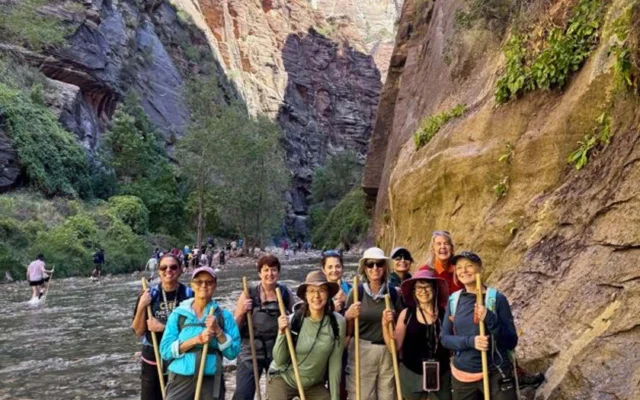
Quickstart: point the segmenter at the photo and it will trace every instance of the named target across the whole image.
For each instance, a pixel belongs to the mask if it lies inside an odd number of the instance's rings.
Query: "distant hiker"
[[[289,255],[288,248],[289,250],[289,244],[287,240],[285,239],[283,239],[281,243],[281,246],[282,248],[286,259],[288,259]]]
[[[223,250],[222,248],[218,256],[219,258],[219,263],[221,266],[225,265],[226,261],[226,256],[224,248]]]
[[[207,255],[206,252],[202,251],[200,256],[200,260],[199,262],[200,266],[209,266],[209,260]]]
[[[145,272],[149,271],[149,280],[150,280],[154,279],[155,275],[157,269],[158,261],[153,255],[147,262],[145,266]]]
[[[402,310],[400,297],[397,291],[393,289],[389,290],[388,281],[391,268],[391,259],[385,256],[382,249],[375,247],[366,250],[359,262],[358,273],[363,277],[363,283],[353,288],[348,296],[346,304],[347,310],[345,314],[347,321],[349,334],[353,333],[354,318],[359,317],[360,340],[360,359],[361,399],[392,400],[396,398],[392,357],[386,348],[382,331],[382,315],[386,307],[384,296],[389,292],[396,315]],[[354,341],[351,341],[348,351],[349,357],[347,368],[347,390],[350,398],[355,398],[355,364]],[[354,304],[353,294],[357,289],[360,301]]]
[[[455,250],[451,234],[447,231],[433,231],[428,251],[428,255],[427,264],[419,268],[422,270],[427,269],[431,269],[435,271],[437,276],[444,278],[447,282],[450,293],[460,290],[463,286],[456,280],[455,268],[451,261]]]
[[[242,238],[241,238],[239,239],[238,240],[238,245],[237,243],[238,248],[241,248],[239,249],[243,248],[243,246],[244,242]]]
[[[311,248],[311,243],[308,241],[306,241],[304,245],[304,248],[306,254]]]
[[[290,326],[294,337],[295,351],[299,366],[299,372],[305,396],[309,400],[340,400],[340,383],[342,372],[342,358],[344,347],[346,326],[344,318],[338,313],[333,311],[331,299],[339,290],[339,285],[333,282],[328,282],[325,276],[319,270],[308,273],[304,284],[299,286],[296,295],[305,302],[300,309],[294,313],[290,321],[288,316],[280,316],[278,320],[279,331],[273,350],[273,361],[270,366],[267,390],[269,399],[288,400],[298,396],[298,391],[286,338],[284,333],[286,328]],[[328,380],[328,389],[324,386]]]
[[[483,272],[483,266],[480,257],[470,252],[461,252],[450,260],[455,267],[457,280],[465,287],[451,295],[443,323],[441,339],[444,346],[455,352],[451,363],[453,400],[483,399],[483,378],[481,362],[481,351],[487,351],[489,368],[490,392],[491,400],[517,400],[510,352],[516,348],[518,338],[510,307],[506,297],[495,289],[487,287],[483,288],[485,306],[479,306],[476,302],[476,281],[475,274]],[[487,336],[480,336],[478,321],[484,321],[487,331]]]
[[[401,292],[404,303],[408,306],[399,315],[394,333],[396,348],[401,361],[399,367],[403,398],[407,400],[421,400],[425,399],[440,400],[451,400],[451,392],[450,353],[440,342],[441,329],[449,294],[446,282],[443,278],[437,277],[433,271],[429,270],[417,271],[413,277],[401,283]],[[392,338],[386,328],[383,332],[387,346],[390,352]],[[425,380],[432,383],[431,389],[436,389],[429,392],[425,391],[423,384]],[[393,320],[393,315],[388,315],[382,319],[384,325]]]
[[[154,251],[153,256],[156,260],[157,262],[161,256],[161,252],[159,248],[157,246]]]
[[[209,236],[207,240],[207,245],[213,247],[215,246],[213,237]]]
[[[94,269],[92,273],[92,277],[96,279],[98,279],[101,277],[101,273],[105,262],[105,258],[104,251],[101,247],[93,256]]]
[[[240,335],[232,314],[224,309],[212,298],[217,286],[217,276],[212,268],[204,266],[194,270],[191,281],[191,287],[194,292],[194,298],[182,302],[169,317],[160,346],[160,352],[163,359],[167,361],[169,376],[166,392],[166,400],[180,400],[193,399],[196,391],[196,383],[202,356],[202,346],[208,342],[208,349],[204,369],[204,377],[201,390],[201,399],[213,399],[224,400],[225,394],[222,357],[232,361],[240,353]],[[207,316],[212,308],[213,316]]]
[[[253,400],[256,392],[248,330],[246,324],[246,316],[249,311],[253,310],[252,317],[259,374],[266,372],[273,358],[272,350],[278,335],[278,318],[280,314],[275,291],[276,287],[280,288],[285,306],[288,311],[292,310],[295,298],[288,287],[278,281],[281,265],[277,257],[268,253],[257,260],[257,271],[261,281],[256,284],[251,284],[249,288],[249,299],[242,294],[238,300],[234,316],[236,322],[242,334],[242,350],[237,362],[236,381],[236,390],[233,396],[233,400]]]
[[[344,271],[342,256],[340,252],[335,250],[330,250],[323,252],[321,262],[322,271],[326,277],[328,281],[338,284],[340,289],[333,298],[334,310],[342,314],[346,311],[345,306],[346,299],[351,289],[351,285],[347,281],[342,279]]]
[[[33,261],[28,265],[26,273],[26,277],[29,284],[32,289],[32,299],[39,299],[44,293],[44,285],[49,279],[48,274],[53,272],[45,269],[44,254],[38,254],[36,260]]]
[[[146,400],[161,400],[162,396],[154,352],[152,344],[151,331],[156,332],[159,341],[161,340],[169,315],[183,301],[193,297],[193,291],[179,282],[181,267],[178,257],[169,252],[160,258],[158,266],[160,281],[157,285],[152,286],[138,297],[137,303],[134,309],[134,318],[131,326],[137,336],[142,338],[141,367],[141,399]],[[153,315],[147,315],[146,308],[149,304]]]
[[[412,277],[411,272],[411,267],[414,260],[409,250],[403,247],[397,247],[389,254],[393,261],[393,271],[390,275],[389,282],[389,287],[399,288],[402,282]]]

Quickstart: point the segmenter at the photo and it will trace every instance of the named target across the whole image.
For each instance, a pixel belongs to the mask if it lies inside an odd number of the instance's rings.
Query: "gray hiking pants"
[[[166,400],[193,400],[195,395],[197,380],[197,375],[187,376],[170,373],[168,383],[166,389]],[[204,376],[201,389],[201,399],[218,399],[214,395],[214,376]],[[220,400],[224,400],[224,386],[222,384]]]

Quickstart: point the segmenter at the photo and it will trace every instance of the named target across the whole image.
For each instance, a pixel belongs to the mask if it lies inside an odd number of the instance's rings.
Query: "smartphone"
[[[423,390],[428,392],[433,391],[438,391],[440,388],[440,379],[439,374],[440,370],[439,361],[423,361]]]

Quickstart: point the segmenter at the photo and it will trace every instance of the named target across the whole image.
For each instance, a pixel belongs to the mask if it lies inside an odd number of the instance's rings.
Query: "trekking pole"
[[[488,369],[488,365],[487,352],[482,350],[481,354],[482,368],[483,378],[483,382],[484,400],[490,400],[489,378]],[[483,303],[482,290],[482,286],[480,274],[476,274],[476,287],[477,305],[482,307]],[[479,326],[480,336],[485,336],[485,326],[484,321],[479,321]]]
[[[389,333],[391,338],[391,349],[393,365],[395,379],[395,383],[397,395],[397,399],[402,399],[402,393],[401,388],[399,371],[395,339],[393,333],[393,322],[388,324]],[[391,304],[390,295],[386,293],[385,297],[386,309],[391,311]]]
[[[252,316],[252,309],[247,314],[247,322],[249,334],[251,352],[255,384],[258,400],[262,400],[259,373],[256,353],[256,349],[254,339],[254,334]],[[245,298],[249,298],[249,293],[247,281],[246,277],[242,277],[243,285],[243,289]]]
[[[55,271],[55,267],[54,267],[51,272],[51,274],[47,283],[47,285],[45,289],[45,292],[44,296],[43,303],[46,303],[50,287],[51,282]]]
[[[194,400],[200,400],[201,389],[202,385],[205,367],[206,363],[206,359],[208,350],[209,342],[206,342],[203,346],[202,354],[202,358],[200,363],[200,367],[197,380],[195,395]],[[214,307],[212,306],[209,311],[208,316],[213,316],[214,311]]]
[[[296,381],[299,394],[300,400],[306,400],[299,372],[299,368],[291,334],[290,328],[288,326],[285,331],[288,347],[292,362]],[[276,287],[276,293],[280,312],[282,316],[286,316],[285,308],[281,293],[280,288]]]
[[[158,342],[156,332],[151,331],[152,342],[153,346],[156,363],[157,370],[163,399],[166,398],[165,386],[163,370],[162,364],[162,360],[159,354]],[[146,291],[148,288],[148,284],[146,278],[141,279],[143,291]],[[153,316],[150,304],[147,307],[147,318],[152,318]]]
[[[360,400],[361,398],[360,360],[359,343],[360,336],[359,331],[359,317],[356,317],[355,320],[354,332],[354,336],[355,344],[354,342],[355,360],[355,370],[356,396],[356,400]],[[353,296],[354,304],[359,301],[358,294],[359,293],[358,286],[358,276],[354,276],[353,286],[354,290],[353,291],[354,295]]]

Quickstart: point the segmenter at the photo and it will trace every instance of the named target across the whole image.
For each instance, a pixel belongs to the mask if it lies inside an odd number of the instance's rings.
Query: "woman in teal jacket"
[[[191,286],[195,293],[194,299],[183,301],[169,316],[160,345],[161,358],[168,363],[169,379],[166,392],[166,400],[182,400],[193,399],[196,389],[196,378],[202,356],[203,344],[209,343],[200,398],[220,400],[224,400],[224,386],[222,378],[222,356],[230,360],[238,356],[241,346],[240,334],[232,314],[226,310],[222,310],[212,297],[217,285],[217,278],[214,271],[209,267],[200,267],[193,272]],[[211,308],[215,311],[213,316],[207,316]]]

